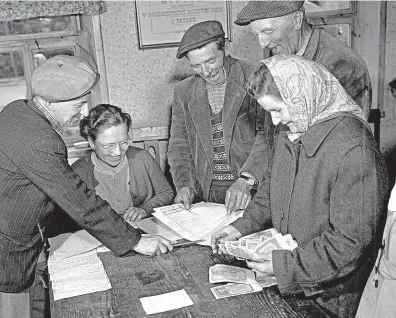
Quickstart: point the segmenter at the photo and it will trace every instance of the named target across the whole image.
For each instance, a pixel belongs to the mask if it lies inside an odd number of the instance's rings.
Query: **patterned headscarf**
[[[337,79],[323,66],[315,62],[307,60],[300,56],[279,54],[261,61],[268,67],[277,86],[290,114],[293,121],[298,130],[298,133],[291,133],[287,136],[292,142],[302,136],[316,121],[322,120],[338,112],[346,112],[355,115],[361,119],[366,121],[362,110],[346,92]]]

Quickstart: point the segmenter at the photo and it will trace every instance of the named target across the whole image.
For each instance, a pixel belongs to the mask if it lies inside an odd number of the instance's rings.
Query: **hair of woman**
[[[101,129],[119,125],[126,124],[129,130],[131,128],[132,122],[131,118],[129,114],[122,111],[119,107],[108,104],[99,104],[91,109],[86,117],[80,121],[80,135],[86,139],[89,137],[93,140],[95,140],[98,133]]]
[[[246,85],[247,90],[249,94],[257,99],[262,96],[267,94],[275,97],[282,98],[278,89],[270,72],[268,68],[264,63],[260,63],[259,67],[250,77]]]

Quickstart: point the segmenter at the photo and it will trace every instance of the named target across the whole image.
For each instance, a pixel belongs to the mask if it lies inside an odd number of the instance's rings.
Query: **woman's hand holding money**
[[[226,241],[238,240],[242,235],[237,229],[230,225],[223,228],[219,231],[213,234],[211,238],[211,246],[214,254],[215,253],[222,254],[222,252],[218,245],[219,243],[223,243]]]
[[[256,271],[267,274],[268,275],[273,275],[274,273],[273,266],[272,253],[268,253],[268,260],[263,260],[262,262],[246,261],[248,267]]]

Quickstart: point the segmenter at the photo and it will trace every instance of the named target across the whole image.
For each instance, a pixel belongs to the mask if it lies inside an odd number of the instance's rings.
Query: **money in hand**
[[[223,252],[234,256],[241,260],[263,261],[268,260],[273,250],[278,250],[282,249],[291,251],[298,246],[296,241],[292,238],[290,234],[284,235],[280,234],[276,229],[272,228],[267,230],[252,234],[241,238],[237,241],[227,241],[220,247]]]

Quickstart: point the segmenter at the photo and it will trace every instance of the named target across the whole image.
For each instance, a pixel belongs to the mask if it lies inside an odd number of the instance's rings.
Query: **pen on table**
[[[187,241],[177,242],[173,244],[173,247],[187,247],[197,245],[199,243],[201,243],[205,241],[206,240],[198,240],[196,241]]]

